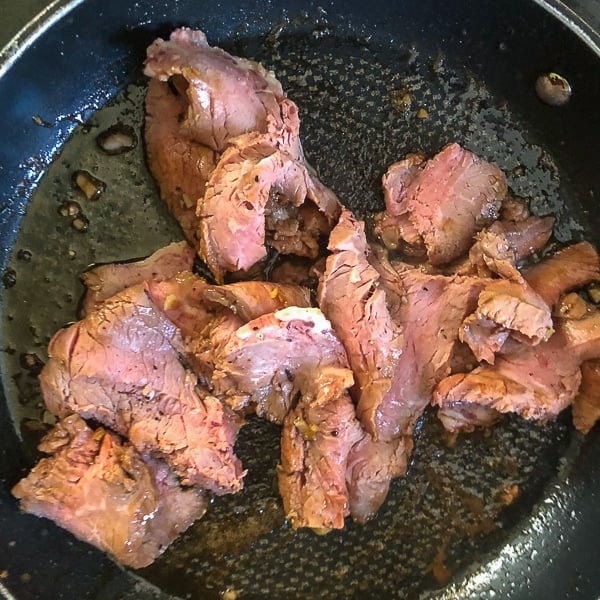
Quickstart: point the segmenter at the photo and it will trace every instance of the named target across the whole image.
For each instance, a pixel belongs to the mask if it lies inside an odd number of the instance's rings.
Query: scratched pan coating
[[[242,493],[215,499],[206,516],[187,531],[151,567],[138,571],[134,597],[171,595],[187,598],[416,598],[422,595],[468,597],[470,577],[505,549],[520,543],[533,518],[544,518],[544,501],[550,510],[566,500],[560,496],[581,451],[581,438],[572,432],[568,415],[544,426],[508,416],[490,431],[448,438],[432,412],[427,412],[416,434],[416,447],[407,477],[394,481],[390,494],[375,520],[362,527],[349,521],[345,529],[321,537],[308,530],[293,531],[285,521],[274,475],[279,453],[279,427],[254,419],[240,434],[237,450],[249,472]],[[303,16],[255,36],[237,35],[220,41],[231,52],[258,60],[274,70],[301,112],[301,135],[308,160],[345,203],[362,217],[382,208],[381,176],[389,164],[410,151],[437,152],[446,142],[457,141],[505,170],[513,192],[528,199],[535,214],[557,216],[555,236],[560,243],[592,237],[576,184],[569,180],[523,115],[476,73],[436,47],[413,40],[388,45],[373,41],[355,29],[334,27],[323,12],[315,18]],[[35,461],[41,421],[48,421],[39,392],[35,369],[24,368],[24,356],[35,354],[43,362],[49,337],[61,326],[76,319],[77,305],[83,289],[77,276],[90,264],[142,257],[182,235],[164,207],[144,162],[143,133],[144,78],[136,76],[116,97],[81,120],[33,192],[5,271],[2,323],[3,356],[2,377],[10,413],[23,440],[21,461],[6,480],[11,483]],[[121,584],[112,561],[47,522],[24,515],[25,526],[40,539],[39,553],[56,538],[98,581],[85,598],[110,597]],[[96,136],[118,121],[132,126],[141,141],[132,152],[107,157],[96,145]],[[106,184],[106,190],[98,201],[86,201],[70,183],[73,171],[87,169]],[[85,234],[76,230],[59,209],[67,201],[79,202],[90,224]],[[507,574],[504,583],[508,591],[515,576]],[[520,577],[534,577],[523,564]],[[28,571],[32,584],[43,575]],[[71,582],[60,590],[68,599]]]

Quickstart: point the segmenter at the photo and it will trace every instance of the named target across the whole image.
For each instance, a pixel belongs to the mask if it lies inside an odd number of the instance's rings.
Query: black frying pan
[[[572,431],[568,415],[544,427],[507,418],[489,434],[462,436],[451,446],[431,413],[423,419],[409,476],[396,482],[377,519],[362,528],[349,523],[345,531],[318,538],[311,531],[292,532],[283,521],[273,477],[277,458],[277,429],[258,421],[243,430],[238,450],[250,470],[244,493],[215,502],[208,514],[151,567],[133,575],[49,522],[20,513],[8,490],[34,462],[41,412],[33,369],[22,355],[34,353],[44,360],[44,347],[53,331],[74,317],[80,288],[76,275],[90,262],[141,257],[180,234],[161,204],[143,164],[143,147],[118,160],[103,158],[94,146],[94,135],[120,119],[141,129],[142,61],[147,43],[181,23],[203,28],[211,41],[274,67],[301,111],[303,140],[309,160],[349,206],[364,216],[381,205],[380,176],[388,164],[410,150],[436,151],[449,140],[459,141],[505,168],[515,192],[530,198],[534,211],[557,214],[556,239],[562,242],[586,238],[600,244],[600,212],[594,207],[600,184],[596,146],[600,130],[600,58],[595,30],[558,3],[540,5],[524,1],[330,2],[258,2],[198,3],[123,2],[91,0],[81,3],[59,3],[12,55],[5,52],[0,87],[0,233],[3,282],[1,325],[3,398],[0,404],[0,592],[20,598],[166,598],[168,594],[206,599],[237,591],[240,598],[418,598],[596,598],[600,592],[597,539],[600,528],[600,433],[597,427],[585,440]],[[91,224],[86,234],[75,232],[57,210],[62,201],[77,198],[68,178],[75,168],[93,169],[109,186],[102,202],[84,207]],[[533,91],[535,77],[550,69],[566,76],[575,90],[570,103],[559,109],[542,105]],[[599,22],[594,1],[575,7],[593,23]],[[65,14],[46,30],[42,25],[66,7]],[[397,101],[407,90],[413,101],[408,109]],[[505,500],[513,485],[520,491],[513,503]],[[415,118],[419,108],[427,110],[427,119]]]

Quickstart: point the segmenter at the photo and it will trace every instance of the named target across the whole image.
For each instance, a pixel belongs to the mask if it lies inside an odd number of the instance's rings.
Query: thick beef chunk
[[[223,151],[231,138],[252,131],[266,131],[267,117],[279,118],[279,104],[285,96],[280,84],[273,74],[254,61],[232,56],[219,48],[209,46],[204,32],[184,28],[174,30],[168,41],[157,39],[147,50],[147,58],[145,64],[145,74],[163,81],[173,78],[176,88],[187,96],[187,112],[181,126],[182,134],[217,151]]]
[[[51,456],[40,460],[27,477],[21,480],[12,490],[23,510],[51,519],[81,539],[109,553],[122,564],[136,568],[148,566],[182,532],[205,513],[208,502],[202,492],[194,489],[183,490],[164,462],[148,458],[142,458],[130,444],[122,442],[116,435],[102,428],[92,430],[78,415],[71,415],[61,420],[43,440],[38,448]]]
[[[204,198],[199,204],[197,213],[200,218],[200,256],[208,265],[218,281],[222,282],[224,273],[249,269],[266,255],[266,215],[268,206],[272,226],[289,219],[289,211],[295,211],[308,199],[317,207],[331,225],[339,214],[339,202],[334,193],[323,185],[307,167],[298,151],[299,146],[298,135],[299,124],[295,105],[287,100],[282,106],[288,114],[282,130],[274,123],[269,123],[269,132],[265,134],[255,133],[237,137],[223,154],[209,181]],[[318,245],[305,243],[301,245],[313,259],[317,256]],[[321,228],[317,227],[318,238],[322,235]],[[274,218],[277,211],[281,219]]]
[[[197,386],[197,378],[180,363],[178,354],[184,347],[180,333],[149,299],[142,286],[135,286],[104,302],[102,306],[83,320],[56,333],[49,346],[50,359],[40,374],[40,382],[48,409],[61,417],[75,411],[85,418],[91,418],[129,438],[138,451],[164,458],[185,485],[197,485],[220,494],[238,491],[242,486],[243,471],[233,449],[240,423],[236,416],[218,400],[210,396],[201,397]]]
[[[549,306],[554,307],[563,294],[573,289],[578,289],[591,282],[600,280],[600,259],[594,246],[587,242],[582,242],[562,249],[552,256],[524,270],[523,275],[532,288],[542,297]]]
[[[378,286],[379,274],[367,261],[368,248],[363,223],[355,219],[350,211],[344,208],[339,222],[332,232],[329,247],[332,253],[327,260],[325,272],[320,282],[318,293],[318,302],[323,312],[330,320],[339,338],[344,345],[355,377],[355,386],[351,389],[357,404],[357,415],[368,432],[377,440],[380,436],[375,421],[375,415],[381,402],[398,402],[397,391],[392,385],[402,350],[403,342],[400,330],[392,320],[386,302],[386,292]]]
[[[302,381],[321,366],[347,367],[347,356],[344,348],[336,336],[330,324],[319,309],[291,307],[255,319],[237,330],[218,352],[215,361],[216,368],[213,377],[213,384],[217,392],[228,398],[232,406],[239,408],[247,404],[255,405],[257,414],[278,423],[282,422],[289,409]]]
[[[433,394],[433,404],[443,407],[456,402],[473,403],[489,407],[503,413],[514,412],[526,418],[543,420],[555,417],[574,400],[581,380],[580,360],[574,352],[569,351],[565,338],[559,330],[547,341],[533,347],[513,342],[510,351],[497,356],[494,365],[482,365],[470,372],[451,375],[439,383]]]
[[[198,243],[197,234],[199,223],[196,213],[197,202],[204,194],[207,182],[216,165],[218,154],[210,148],[196,141],[182,131],[182,123],[188,109],[188,100],[184,93],[179,93],[175,87],[153,78],[149,83],[145,102],[146,112],[145,128],[146,156],[150,170],[159,187],[161,197],[181,227],[186,238],[192,246],[197,247]]]
[[[84,317],[98,307],[103,301],[128,287],[148,281],[161,281],[170,278],[183,271],[190,271],[193,266],[195,251],[185,242],[176,242],[158,250],[144,260],[139,261],[101,265],[87,271],[81,277],[86,288],[86,293],[82,305],[82,313]]]
[[[278,481],[286,515],[293,527],[330,528],[344,528],[344,518],[350,514],[349,496],[345,480],[349,450],[361,439],[363,432],[354,414],[354,407],[346,389],[353,383],[352,373],[347,369],[326,367],[315,371],[310,379],[306,378],[302,386],[304,392],[296,405],[286,416],[283,425],[281,453],[281,463],[278,468]]]
[[[600,418],[600,360],[595,359],[584,362],[581,367],[582,377],[581,385],[577,395],[574,400],[572,408],[573,422],[575,427],[584,434],[588,433]]]
[[[405,475],[413,445],[412,436],[400,436],[390,441],[374,441],[370,434],[365,431],[359,441],[353,447],[349,454],[346,475],[347,485],[349,494],[350,514],[355,522],[364,523],[373,518],[387,496],[392,479]]]
[[[431,265],[441,265],[449,263],[466,252],[470,246],[474,234],[497,218],[501,203],[506,194],[507,186],[505,176],[498,167],[483,160],[454,143],[448,145],[438,154],[423,166],[419,155],[414,155],[397,164],[384,177],[387,213],[396,219],[407,214],[414,229],[407,226],[405,219],[401,224],[409,245],[418,248],[418,235],[423,239]],[[385,223],[379,223],[382,235],[386,228]],[[393,237],[388,230],[387,238]]]

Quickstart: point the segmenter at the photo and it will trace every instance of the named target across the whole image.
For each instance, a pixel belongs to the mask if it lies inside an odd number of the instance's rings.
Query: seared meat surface
[[[125,290],[105,303],[83,320],[56,333],[49,346],[50,359],[40,374],[40,381],[48,410],[62,417],[75,412],[85,418],[93,419],[129,438],[139,452],[163,458],[186,485],[196,485],[220,494],[234,492],[242,487],[243,469],[233,450],[240,423],[237,417],[216,398],[203,394],[197,386],[197,377],[181,364],[178,353],[184,347],[180,331],[152,304],[141,284]]]
[[[159,38],[148,47],[144,71],[146,75],[165,82],[174,77],[174,84],[187,98],[187,110],[181,128],[183,134],[201,144],[220,152],[224,150],[229,140],[244,133],[266,130],[267,117],[279,117],[279,104],[285,96],[280,84],[273,74],[254,61],[232,56],[220,48],[209,46],[204,32],[185,28],[174,30],[168,41]]]
[[[355,386],[351,389],[357,404],[357,415],[366,429],[376,440],[381,436],[375,422],[375,415],[380,404],[386,401],[386,396],[396,394],[392,384],[403,347],[403,339],[399,328],[392,320],[387,307],[385,290],[378,285],[379,273],[367,261],[368,246],[362,222],[357,221],[349,211],[344,208],[338,224],[331,234],[329,248],[332,253],[327,259],[326,268],[319,285],[318,302],[325,315],[330,319],[335,331],[345,347],[355,378]]]
[[[185,242],[175,242],[165,247],[161,248],[145,259],[140,261],[120,263],[112,263],[98,266],[83,273],[81,278],[86,287],[86,291],[82,305],[82,316],[85,316],[98,307],[103,301],[128,287],[148,281],[162,281],[170,278],[183,271],[192,271],[195,253],[192,248]]]
[[[205,513],[209,499],[199,490],[181,488],[175,476],[163,461],[141,456],[129,443],[121,441],[118,436],[102,428],[92,429],[77,415],[70,415],[61,420],[42,440],[39,449],[49,455],[38,462],[26,478],[22,479],[12,490],[23,510],[51,519],[78,537],[106,551],[122,564],[137,568],[149,565],[182,532]]]

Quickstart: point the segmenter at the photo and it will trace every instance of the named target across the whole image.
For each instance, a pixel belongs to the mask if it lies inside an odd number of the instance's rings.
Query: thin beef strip
[[[523,275],[529,284],[545,301],[549,306],[554,307],[563,294],[573,289],[578,289],[591,282],[600,280],[600,259],[594,246],[588,242],[581,242],[562,249],[552,256],[524,270]]]
[[[148,47],[144,73],[165,82],[175,77],[175,84],[187,97],[187,113],[180,129],[185,136],[217,151],[223,151],[231,138],[253,131],[265,131],[268,117],[279,118],[279,105],[285,96],[280,84],[273,74],[254,61],[232,56],[220,48],[210,47],[203,32],[186,28],[174,30],[168,41],[157,39]]]
[[[213,376],[213,384],[217,393],[229,398],[232,406],[241,407],[247,404],[255,405],[257,414],[281,424],[291,405],[298,388],[303,373],[311,373],[321,366],[347,367],[346,352],[331,327],[319,309],[291,307],[255,319],[238,329],[220,349],[215,358],[215,372]]]
[[[200,218],[200,256],[208,265],[218,282],[222,282],[225,273],[249,269],[266,255],[266,210],[269,203],[272,217],[275,202],[284,214],[284,220],[288,218],[286,207],[293,211],[308,199],[322,212],[331,226],[338,216],[340,207],[338,199],[332,191],[325,187],[307,167],[298,152],[299,144],[298,138],[299,122],[295,105],[287,100],[281,105],[287,116],[282,127],[272,120],[268,124],[268,134],[253,133],[235,138],[222,156],[208,183],[203,200],[199,203],[197,213]],[[313,259],[317,256],[318,245],[303,244]],[[319,238],[323,233],[318,229]]]
[[[386,302],[386,292],[378,286],[379,274],[367,261],[368,247],[362,222],[356,220],[349,210],[343,209],[338,225],[332,231],[328,248],[332,253],[327,260],[325,272],[320,282],[317,299],[322,311],[331,322],[339,338],[344,345],[355,377],[355,385],[352,389],[352,394],[357,404],[357,414],[364,427],[376,440],[381,436],[375,424],[375,415],[381,403],[398,401],[396,388],[392,387],[403,345],[401,331],[391,318]]]
[[[164,462],[141,456],[129,443],[123,442],[114,434],[102,428],[92,429],[77,415],[70,415],[61,420],[42,440],[38,448],[50,456],[41,459],[28,475],[13,488],[12,492],[20,501],[21,508],[38,516],[49,518],[70,531],[77,537],[109,553],[120,563],[135,568],[145,567],[153,562],[177,536],[205,513],[208,502],[204,494],[196,489],[181,489],[176,478]]]
[[[145,103],[146,114],[145,125],[146,158],[151,172],[158,185],[161,197],[179,224],[187,240],[192,246],[197,247],[198,243],[197,234],[199,223],[196,213],[197,202],[204,194],[208,180],[217,163],[218,155],[215,151],[191,138],[182,131],[182,123],[188,108],[188,101],[185,93],[179,93],[175,87],[153,78],[149,83]]]
[[[396,394],[379,407],[376,416],[378,430],[382,439],[393,439],[400,435],[411,435],[414,425],[431,399],[432,390],[437,383],[448,375],[459,342],[458,335],[459,328],[466,316],[473,312],[477,304],[477,299],[486,282],[482,279],[454,276],[430,275],[405,265],[397,264],[399,284],[406,294],[394,319],[402,329],[405,341],[392,386]],[[388,276],[386,286],[392,286]]]
[[[175,242],[165,247],[161,248],[145,259],[140,261],[119,263],[112,263],[98,266],[83,273],[81,277],[86,289],[82,305],[82,316],[87,315],[98,307],[103,301],[128,287],[147,281],[160,281],[171,278],[181,271],[190,271],[193,267],[195,252],[186,242]]]
[[[248,281],[219,286],[208,286],[203,293],[205,301],[226,307],[241,318],[245,323],[261,316],[287,307],[294,306],[305,308],[310,306],[310,293],[308,289],[299,285],[279,284],[262,281]]]
[[[451,375],[438,384],[433,395],[433,404],[444,407],[450,403],[458,402],[480,404],[494,409],[503,413],[514,412],[528,419],[546,420],[555,417],[572,402],[578,390],[581,379],[579,366],[581,361],[575,352],[569,351],[565,337],[561,331],[557,331],[549,340],[532,347],[512,341],[506,351],[496,357],[495,365],[482,365],[470,372]]]
[[[406,474],[409,458],[412,451],[413,441],[411,436],[400,436],[390,441],[376,441],[365,431],[359,441],[352,448],[348,456],[346,479],[349,495],[350,514],[355,522],[364,523],[372,519],[375,515],[387,496],[391,480]]]
[[[308,527],[318,529],[339,529],[344,527],[344,517],[349,516],[350,508],[346,478],[349,449],[361,439],[363,432],[354,414],[354,407],[346,389],[353,384],[352,372],[347,369],[331,367],[325,367],[316,371],[310,380],[306,379],[301,386],[304,392],[295,407],[290,410],[283,422],[281,449],[281,463],[278,467],[278,481],[286,516],[294,527]]]
[[[220,494],[234,492],[241,488],[244,473],[233,449],[240,425],[239,419],[217,399],[207,395],[202,397],[197,387],[197,378],[180,363],[179,356],[184,347],[181,334],[149,299],[143,285],[127,289],[110,299],[83,320],[58,332],[50,342],[49,351],[50,359],[40,374],[40,382],[48,410],[62,417],[72,412],[94,420],[129,438],[138,451],[163,458],[186,485],[196,485]]]
[[[209,285],[205,280],[188,272],[180,274],[173,279],[161,282],[152,282],[148,284],[148,292],[151,299],[178,328],[182,333],[184,341],[183,353],[192,368],[201,378],[205,386],[212,388],[212,379],[215,357],[234,332],[245,323],[260,316],[291,306],[310,306],[309,291],[299,286],[275,284],[259,281],[240,282],[222,286]]]
[[[573,424],[578,430],[584,434],[588,433],[600,418],[600,360],[595,359],[584,362],[581,367],[582,377],[581,385],[577,395],[574,400],[572,408]]]

